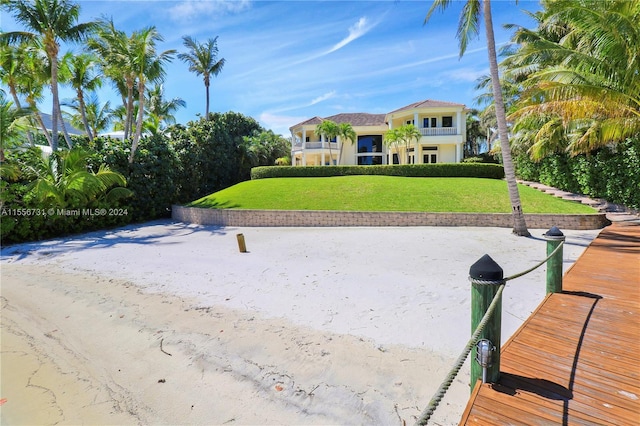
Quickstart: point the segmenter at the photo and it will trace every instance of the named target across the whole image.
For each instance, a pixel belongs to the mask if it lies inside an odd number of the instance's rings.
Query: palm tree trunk
[[[57,151],[58,147],[58,118],[60,114],[60,109],[58,89],[58,68],[57,59],[56,55],[50,55],[51,69],[51,87],[53,99],[52,113],[51,146],[53,152]]]
[[[86,108],[83,95],[82,90],[78,90],[78,101],[80,109],[80,112],[84,127],[90,141],[93,142],[93,137],[86,115]]]
[[[144,98],[145,88],[144,79],[140,77],[138,87],[139,94],[138,111],[138,115],[136,124],[136,128],[133,140],[130,154],[129,159],[129,163],[132,164],[134,159],[135,153],[137,149],[139,141],[141,136],[143,123],[144,111]]]
[[[483,12],[485,24],[487,44],[491,77],[494,97],[497,121],[504,167],[510,200],[512,207],[512,213],[514,226],[513,233],[519,236],[530,236],[522,209],[515,174],[515,169],[512,159],[510,146],[508,138],[508,131],[502,89],[500,84],[495,43],[492,20],[490,0],[483,0]]]
[[[133,99],[133,89],[132,82],[128,81],[127,84],[127,95],[126,112],[124,130],[124,138],[125,140],[129,138],[131,133],[133,117],[134,102]]]
[[[206,96],[206,104],[205,119],[208,119],[210,106],[210,101],[209,84],[206,80],[205,82]]]

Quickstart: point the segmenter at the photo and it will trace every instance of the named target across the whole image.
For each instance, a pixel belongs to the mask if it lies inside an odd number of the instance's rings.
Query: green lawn
[[[319,178],[270,178],[243,182],[193,202],[191,207],[254,209],[297,210],[389,211],[464,212],[498,212],[509,213],[511,209],[506,184],[504,180],[469,178],[418,178],[383,176],[346,176]],[[520,184],[519,188],[523,209],[527,213],[563,213],[582,214],[597,213],[594,209],[576,202],[562,200]]]

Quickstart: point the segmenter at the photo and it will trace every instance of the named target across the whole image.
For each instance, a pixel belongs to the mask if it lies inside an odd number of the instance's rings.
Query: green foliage
[[[524,180],[535,181],[567,191],[584,194],[596,198],[603,198],[610,202],[624,205],[631,208],[640,208],[640,137],[625,140],[614,147],[608,147],[602,148],[588,155],[583,154],[571,157],[567,154],[554,154],[546,157],[537,163],[533,161],[525,154],[518,156],[516,165],[518,176]]]
[[[499,162],[496,158],[496,156],[489,153],[483,153],[476,156],[464,158],[462,161],[464,163],[483,163],[498,164]]]
[[[127,223],[130,219],[126,201],[131,192],[122,186],[126,183],[123,176],[102,164],[93,172],[88,164],[89,156],[81,150],[61,151],[46,157],[37,147],[26,150],[10,153],[2,167],[16,167],[22,172],[11,175],[3,173],[0,188],[0,199],[2,219],[0,223],[0,232],[2,244],[41,239],[121,225]]]
[[[218,113],[210,114],[208,119],[203,118],[195,122],[189,122],[187,126],[176,126],[169,129],[181,169],[181,176],[179,201],[184,202],[198,198],[241,181],[248,173],[242,168],[247,166],[239,154],[245,144],[244,138],[262,130],[258,122],[251,118],[238,113],[229,112],[222,114]]]
[[[265,167],[257,167],[251,170],[251,179],[259,179],[281,177],[320,177],[362,175],[377,175],[419,177],[473,177],[499,179],[504,178],[504,170],[501,165],[476,163],[454,164],[441,163],[435,164],[389,165],[365,166],[337,166],[333,167],[313,166],[301,166],[289,167],[285,166]]]

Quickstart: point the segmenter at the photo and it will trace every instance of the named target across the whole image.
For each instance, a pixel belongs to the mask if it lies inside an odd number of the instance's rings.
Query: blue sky
[[[461,103],[473,108],[477,93],[474,89],[476,78],[489,73],[483,27],[480,36],[470,44],[465,55],[459,60],[456,32],[460,11],[465,1],[453,1],[447,12],[435,14],[427,25],[422,25],[431,1],[266,1],[232,0],[170,1],[141,1],[81,0],[81,22],[103,17],[112,17],[116,27],[128,33],[154,24],[165,39],[158,48],[184,50],[181,36],[190,35],[200,42],[218,36],[219,57],[226,59],[225,69],[211,82],[211,112],[235,111],[255,118],[264,127],[289,137],[288,127],[313,116],[325,117],[342,112],[385,113],[419,100],[432,99]],[[175,58],[168,66],[164,85],[166,98],[181,97],[188,105],[176,114],[177,121],[184,123],[205,112],[204,86],[201,78],[189,72],[187,65]],[[509,42],[510,33],[501,27],[507,23],[532,27],[533,23],[522,10],[534,11],[540,8],[537,1],[493,0],[492,5],[497,44]],[[0,25],[3,31],[21,29],[6,12],[1,12]],[[112,105],[121,103],[110,86],[106,85],[99,93],[100,101],[111,100]],[[49,112],[50,100],[42,104],[42,111]],[[61,97],[72,97],[71,92],[63,90]],[[78,46],[68,46],[67,50],[77,50]]]

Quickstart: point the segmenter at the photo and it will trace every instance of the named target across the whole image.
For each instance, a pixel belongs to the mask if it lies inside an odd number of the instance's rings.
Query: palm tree
[[[499,76],[490,0],[467,0],[463,8],[457,32],[461,57],[465,52],[469,41],[472,36],[478,35],[480,20],[480,16],[484,18],[488,56],[495,106],[498,129],[505,173],[512,210],[513,222],[513,233],[520,236],[530,236],[522,209],[508,135],[508,129],[505,108]],[[425,24],[436,10],[444,11],[450,3],[450,0],[435,0],[425,18]]]
[[[419,130],[412,124],[406,124],[397,128],[389,129],[384,136],[385,144],[395,147],[400,164],[408,163],[409,151],[412,142],[418,141],[422,136]],[[404,159],[401,155],[401,148],[404,148]]]
[[[24,142],[20,139],[25,132],[27,125],[25,118],[32,114],[29,109],[14,107],[14,104],[6,99],[6,95],[4,91],[0,90],[0,163],[5,162],[5,150],[11,143],[19,145]]]
[[[572,154],[587,153],[602,146],[619,142],[640,132],[640,57],[636,51],[640,41],[640,1],[614,0],[599,1],[577,0],[570,2],[542,2],[544,10],[534,15],[539,27],[535,30],[519,29],[513,38],[521,47],[504,61],[511,73],[524,77],[525,94],[510,117],[517,121],[515,128],[529,145],[529,154],[537,160],[552,152],[567,151]]]
[[[400,137],[404,144],[406,156],[407,156],[407,163],[409,158],[409,150],[412,142],[417,142],[422,136],[419,130],[412,124],[405,124],[399,128],[400,130]]]
[[[400,155],[400,149],[402,141],[399,128],[394,128],[386,131],[383,137],[383,141],[385,145],[395,148],[396,154],[397,154],[399,163],[402,165],[403,161]]]
[[[209,92],[211,75],[217,76],[221,72],[225,62],[224,58],[218,59],[217,37],[212,39],[208,39],[206,43],[200,45],[196,40],[189,36],[183,36],[183,45],[190,50],[186,53],[182,53],[178,54],[178,58],[189,65],[189,71],[193,72],[197,75],[202,75],[204,82],[206,94],[206,104],[205,117],[209,117],[209,102],[210,96]]]
[[[336,138],[339,133],[339,129],[337,124],[330,120],[324,120],[316,126],[316,134],[320,135],[328,142],[330,158],[330,164],[333,164],[333,157],[332,152],[331,141]]]
[[[58,89],[58,56],[61,42],[77,42],[83,40],[95,25],[91,23],[77,23],[81,7],[66,0],[8,0],[3,2],[14,15],[15,19],[33,32],[15,32],[3,33],[0,37],[8,39],[9,42],[38,41],[46,53],[51,71],[51,90],[53,99],[52,116],[52,140],[51,144],[54,151],[58,149],[58,125],[60,118],[60,105]]]
[[[121,129],[124,133],[124,139],[128,139],[133,132],[136,74],[130,49],[131,40],[123,31],[116,29],[112,19],[108,20],[103,19],[98,21],[97,36],[88,40],[88,46],[101,60],[102,73],[110,79],[121,96],[124,113]]]
[[[24,95],[24,81],[33,79],[34,77],[25,73],[23,64],[28,58],[28,44],[22,43],[16,46],[9,44],[7,39],[0,39],[0,80],[8,87],[15,106],[19,110],[23,109],[17,92]],[[33,144],[33,136],[29,130],[26,131],[27,138],[32,146]]]
[[[148,81],[155,82],[163,80],[165,72],[163,67],[165,63],[171,61],[173,55],[176,50],[167,50],[157,54],[156,47],[156,42],[163,40],[162,36],[158,33],[155,27],[151,26],[139,31],[134,32],[131,37],[131,58],[136,73],[138,96],[138,114],[136,124],[136,128],[129,157],[129,163],[133,163],[134,156],[142,133],[146,87]]]
[[[85,98],[85,91],[92,92],[102,86],[102,81],[99,75],[95,71],[98,64],[96,56],[85,54],[74,55],[68,52],[63,58],[64,66],[68,68],[68,82],[75,90],[78,103],[78,111],[81,117],[83,126],[88,136],[90,141],[93,141],[94,136],[89,125],[87,118]]]
[[[96,172],[89,171],[87,164],[89,153],[76,148],[71,150],[53,153],[46,157],[41,157],[41,161],[33,166],[33,172],[37,177],[32,186],[32,190],[39,200],[49,206],[77,208],[94,207],[101,201],[112,203],[131,196],[132,192],[125,188],[126,182],[124,176],[119,173],[110,170],[108,166],[102,164]]]
[[[165,126],[175,124],[176,120],[173,114],[177,109],[186,107],[186,102],[182,99],[178,97],[168,100],[163,99],[164,89],[162,84],[156,84],[153,88],[147,90],[147,100],[146,107],[148,115],[154,117],[158,124],[157,131],[162,130]]]
[[[340,138],[340,150],[338,158],[338,163],[342,156],[344,144],[346,141],[350,141],[352,145],[357,138],[357,135],[350,123],[340,123],[338,126],[338,132],[337,134]]]
[[[77,113],[73,114],[70,114],[66,117],[74,127],[79,128],[85,125],[85,120],[94,138],[98,136],[99,133],[107,129],[113,118],[112,110],[110,108],[110,102],[101,103],[94,92],[86,101],[85,106],[85,113],[84,118],[81,114],[79,104],[77,100],[73,102],[65,104]]]

